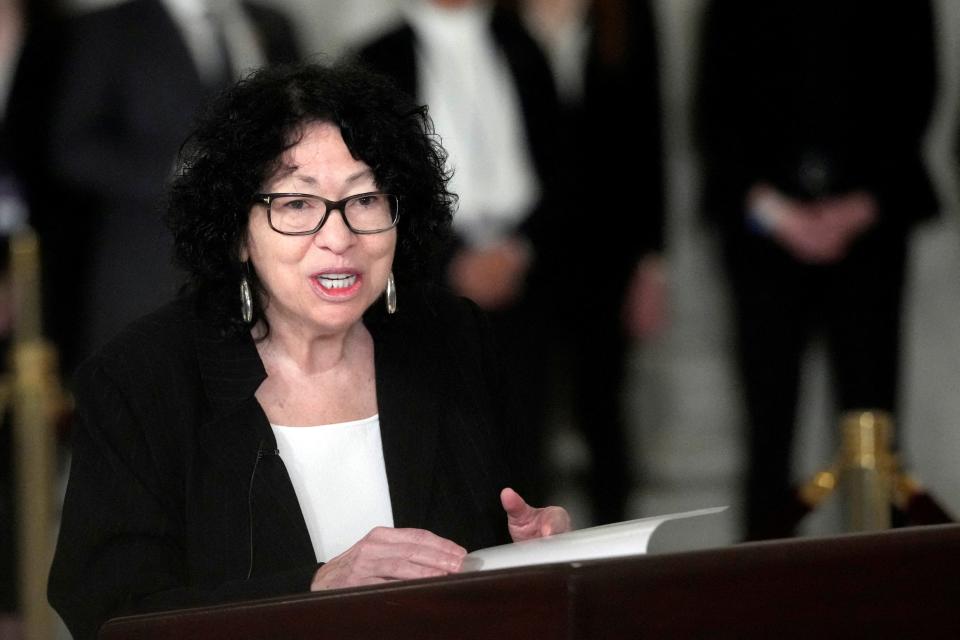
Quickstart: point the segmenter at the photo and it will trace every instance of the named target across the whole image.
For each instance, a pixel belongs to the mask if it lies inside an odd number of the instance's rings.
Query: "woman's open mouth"
[[[362,276],[356,272],[326,272],[313,275],[313,279],[320,293],[329,297],[341,297],[350,296],[359,290],[362,285]]]
[[[357,274],[336,274],[330,273],[320,275],[316,277],[317,282],[325,289],[346,289],[354,285],[357,280]]]

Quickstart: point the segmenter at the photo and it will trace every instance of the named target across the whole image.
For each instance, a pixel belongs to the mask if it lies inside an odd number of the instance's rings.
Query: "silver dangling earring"
[[[252,291],[248,279],[246,275],[242,275],[240,283],[241,309],[241,315],[244,323],[249,324],[252,322],[253,316],[253,308]]]
[[[393,273],[391,270],[387,280],[385,297],[387,310],[388,314],[395,314],[397,307],[397,292]]]

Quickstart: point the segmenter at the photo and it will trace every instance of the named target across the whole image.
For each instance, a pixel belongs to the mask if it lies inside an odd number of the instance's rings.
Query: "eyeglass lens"
[[[282,195],[272,197],[270,203],[271,222],[275,229],[283,233],[302,233],[315,231],[327,212],[327,203],[319,197],[300,195]],[[339,203],[331,203],[334,207],[341,209],[350,228],[355,231],[377,231],[389,229],[395,223],[397,211],[397,197],[387,194],[359,194]],[[335,206],[342,203],[342,207]]]

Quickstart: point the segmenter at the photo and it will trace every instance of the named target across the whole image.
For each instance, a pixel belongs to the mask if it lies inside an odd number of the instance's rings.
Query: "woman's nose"
[[[356,236],[347,226],[341,210],[337,209],[331,211],[323,225],[314,236],[314,242],[320,248],[325,248],[335,253],[341,253],[351,246],[356,240]]]

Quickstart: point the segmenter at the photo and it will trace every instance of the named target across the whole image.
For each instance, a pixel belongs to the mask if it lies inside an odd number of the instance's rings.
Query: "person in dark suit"
[[[568,276],[568,286],[587,304],[577,304],[556,319],[564,338],[556,342],[566,351],[573,424],[583,436],[592,457],[588,487],[595,524],[624,520],[637,473],[631,456],[622,404],[630,340],[653,336],[665,322],[665,262],[663,258],[664,182],[657,41],[652,9],[648,2],[565,0],[523,0],[521,9],[525,20],[549,57],[561,98],[565,202],[571,206],[571,219],[588,206],[597,211],[590,223],[573,226],[576,236],[567,240],[581,266]],[[618,155],[629,148],[629,161],[603,162]]]
[[[567,237],[570,232],[561,198],[560,113],[556,91],[546,58],[514,11],[496,2],[473,0],[412,0],[403,4],[402,22],[350,51],[360,62],[389,77],[428,108],[449,156],[448,165],[452,173],[451,190],[459,196],[454,220],[455,246],[446,259],[445,282],[453,291],[476,302],[489,313],[523,403],[525,448],[530,452],[530,494],[539,501],[545,499],[551,489],[544,440],[549,412],[548,383],[556,315],[564,311],[566,296],[563,281],[570,273]]]
[[[179,263],[190,275],[190,288],[173,303],[135,323],[84,365],[79,374],[73,459],[49,589],[50,599],[78,640],[93,636],[104,620],[120,613],[442,575],[460,570],[466,550],[568,530],[570,516],[560,507],[531,508],[512,488],[514,411],[484,317],[475,305],[430,284],[437,253],[449,231],[452,196],[446,189],[442,149],[434,139],[427,114],[383,78],[358,68],[307,66],[260,71],[219,98],[191,136],[170,192],[168,217]]]
[[[261,5],[237,0],[130,0],[79,15],[60,19],[29,42],[18,80],[24,90],[14,92],[14,109],[20,117],[18,148],[33,159],[28,167],[33,223],[40,235],[43,248],[48,332],[60,347],[66,373],[126,323],[153,308],[173,293],[178,276],[169,260],[169,243],[160,220],[160,196],[171,174],[177,150],[197,111],[205,101],[241,74],[259,65],[292,62],[301,58],[291,25],[284,15]]]
[[[899,374],[901,298],[909,229],[936,211],[937,203],[921,157],[921,144],[932,108],[936,71],[931,7],[928,2],[877,4],[829,2],[754,1],[712,3],[705,18],[699,96],[699,131],[705,171],[705,210],[721,231],[735,305],[739,363],[749,420],[746,529],[748,539],[791,534],[790,524],[776,521],[791,492],[790,465],[801,357],[814,330],[822,331],[829,349],[837,408],[895,410]]]

